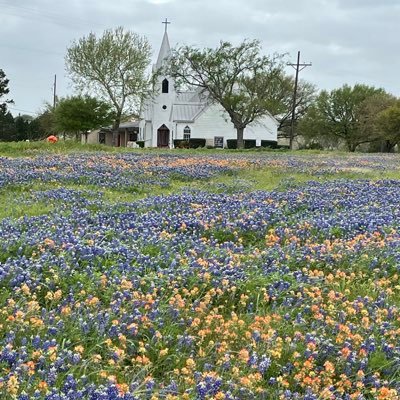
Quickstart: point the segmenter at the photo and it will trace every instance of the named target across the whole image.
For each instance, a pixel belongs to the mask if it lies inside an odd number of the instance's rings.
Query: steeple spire
[[[171,51],[168,37],[167,28],[168,24],[172,23],[167,20],[161,23],[165,24],[165,30],[161,46],[155,67],[156,71],[157,70],[162,67],[164,60],[169,56]]]

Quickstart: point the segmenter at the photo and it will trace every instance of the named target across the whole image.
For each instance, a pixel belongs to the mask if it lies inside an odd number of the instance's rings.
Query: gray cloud
[[[58,92],[61,97],[74,92],[64,71],[64,58],[66,47],[75,39],[94,31],[100,34],[103,30],[121,25],[148,37],[156,57],[163,33],[162,21],[166,16],[174,23],[169,27],[170,43],[191,44],[202,46],[214,46],[222,39],[237,43],[245,38],[256,38],[262,40],[265,52],[288,52],[288,59],[295,61],[297,50],[301,50],[304,61],[313,61],[313,66],[303,71],[301,77],[315,83],[320,89],[331,89],[346,83],[352,84],[359,82],[382,87],[396,95],[400,95],[397,73],[400,69],[399,41],[400,33],[400,5],[398,0],[302,0],[217,0],[119,0],[111,2],[104,0],[71,0],[63,2],[55,2],[51,0],[21,0],[17,3],[10,0],[0,0],[0,34],[2,38],[0,45],[1,58],[0,68],[4,69],[10,81],[11,95],[15,101],[15,108],[36,112],[45,101],[51,101],[52,81],[55,73],[58,78]]]

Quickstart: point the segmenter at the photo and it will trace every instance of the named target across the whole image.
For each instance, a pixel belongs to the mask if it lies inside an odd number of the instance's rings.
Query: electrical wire
[[[66,18],[64,14],[51,12],[47,10],[43,10],[36,8],[28,7],[14,4],[10,4],[4,1],[0,1],[1,10],[3,14],[6,14],[22,18],[26,18],[31,20],[36,19],[42,20],[50,23],[54,23],[68,27],[72,27],[76,28],[91,25],[89,26],[97,25],[92,22],[79,17],[70,18]]]
[[[39,113],[31,111],[30,111],[17,108],[7,106],[7,110],[8,109],[12,110],[26,113],[35,115]]]

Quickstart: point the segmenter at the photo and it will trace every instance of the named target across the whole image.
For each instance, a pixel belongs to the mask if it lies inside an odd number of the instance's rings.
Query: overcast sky
[[[301,72],[301,78],[312,82],[322,89],[333,89],[345,83],[363,83],[381,87],[400,97],[400,0],[133,0],[0,0],[0,66],[10,80],[10,96],[15,102],[13,113],[35,113],[41,109],[45,101],[52,102],[53,74],[57,74],[59,96],[73,95],[74,91],[65,72],[64,59],[67,46],[74,40],[86,35],[91,31],[101,34],[105,29],[123,26],[147,37],[153,48],[153,58],[156,58],[162,38],[164,26],[160,23],[166,18],[173,22],[168,29],[171,45],[182,44],[215,47],[221,39],[237,43],[245,38],[262,40],[264,53],[288,53],[288,60],[294,62],[300,49],[303,62],[312,62],[312,66]]]

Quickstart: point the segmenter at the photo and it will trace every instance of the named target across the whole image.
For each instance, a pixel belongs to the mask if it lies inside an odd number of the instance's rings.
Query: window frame
[[[162,93],[166,93],[167,95],[169,92],[169,82],[166,77],[162,82]]]
[[[187,142],[189,142],[189,141],[191,137],[191,129],[188,125],[184,128],[183,133],[183,140]]]

